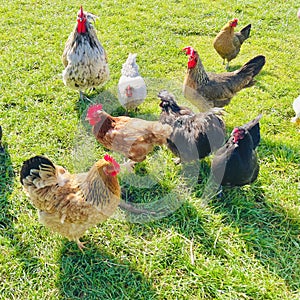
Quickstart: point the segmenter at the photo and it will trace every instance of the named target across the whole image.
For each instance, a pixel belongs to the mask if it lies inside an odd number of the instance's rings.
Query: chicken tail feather
[[[239,74],[251,75],[253,79],[261,70],[265,64],[265,56],[261,55],[259,55],[253,58],[241,67],[237,72]]]
[[[243,28],[240,32],[241,34],[244,38],[245,41],[248,37],[249,39],[251,28],[251,24],[249,24]]]
[[[51,175],[55,181],[56,179],[56,168],[54,164],[47,158],[42,156],[35,156],[25,161],[22,166],[20,176],[20,180],[22,185],[25,185],[31,183],[35,185],[40,187],[42,186],[45,179],[47,179],[50,184],[51,180],[50,181]]]

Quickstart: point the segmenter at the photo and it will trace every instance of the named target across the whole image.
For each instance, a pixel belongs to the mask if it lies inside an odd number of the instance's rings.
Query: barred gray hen
[[[265,63],[265,57],[261,55],[255,57],[249,61],[239,69],[233,72],[227,72],[218,74],[212,73],[207,73],[204,68],[200,58],[198,52],[189,46],[183,49],[189,57],[188,64],[187,73],[184,80],[183,87],[183,92],[185,97],[202,111],[206,111],[213,107],[223,107],[228,104],[233,96],[238,92],[244,88],[252,86],[255,83],[254,78],[261,70]]]

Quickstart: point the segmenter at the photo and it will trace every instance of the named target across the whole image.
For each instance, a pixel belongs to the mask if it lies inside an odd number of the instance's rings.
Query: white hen
[[[126,61],[122,66],[121,75],[118,85],[118,98],[121,105],[126,109],[134,109],[142,103],[145,99],[147,95],[147,90],[146,85],[144,79],[140,75],[138,66],[136,62],[136,58],[137,54],[132,54],[130,53]]]
[[[293,104],[293,108],[295,112],[295,117],[294,117],[290,120],[295,123],[300,124],[300,96],[299,96],[294,100]]]

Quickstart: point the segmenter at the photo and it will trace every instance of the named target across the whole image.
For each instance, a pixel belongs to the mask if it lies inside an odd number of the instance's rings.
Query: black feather
[[[174,155],[179,156],[182,162],[189,162],[206,157],[212,152],[216,150],[223,145],[225,136],[225,125],[221,118],[212,112],[200,113],[196,114],[190,109],[186,107],[182,107],[177,104],[173,95],[164,90],[157,95],[161,100],[160,107],[161,105],[162,111],[160,117],[160,121],[161,123],[170,125],[173,129],[171,134],[167,141],[168,148],[172,151]]]
[[[30,175],[30,171],[33,169],[35,169],[39,170],[42,164],[43,165],[49,165],[54,168],[55,168],[54,164],[47,158],[43,156],[35,156],[23,162],[22,169],[21,167],[20,180],[21,184],[23,184],[23,179]]]
[[[232,135],[224,146],[217,151],[212,162],[212,174],[215,181],[221,185],[238,186],[242,186],[246,184],[249,184],[256,180],[259,172],[259,165],[256,150],[255,150],[260,140],[259,123],[261,116],[260,114],[258,117],[242,126],[238,127],[243,133],[243,137],[235,143]]]

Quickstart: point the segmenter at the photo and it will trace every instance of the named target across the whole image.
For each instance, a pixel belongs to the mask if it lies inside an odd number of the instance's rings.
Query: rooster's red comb
[[[92,118],[96,115],[98,111],[101,111],[103,106],[101,105],[103,104],[94,104],[96,105],[91,105],[88,109],[87,114],[87,118]]]
[[[83,18],[84,17],[84,13],[83,8],[81,5],[79,12],[78,10],[78,16],[79,18]]]
[[[111,164],[115,167],[116,171],[119,171],[120,170],[120,166],[116,160],[111,156],[107,154],[104,155],[104,160],[109,161],[107,162],[113,163]]]
[[[187,46],[185,47],[181,50],[186,52],[186,55],[194,55],[195,51],[193,47],[189,46]]]

